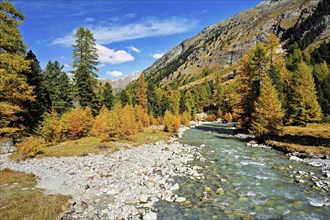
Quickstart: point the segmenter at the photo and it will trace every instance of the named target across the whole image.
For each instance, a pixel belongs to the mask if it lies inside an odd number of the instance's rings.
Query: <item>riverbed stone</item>
[[[146,216],[143,216],[143,220],[157,220],[157,214],[154,212],[149,212],[144,215]]]
[[[142,195],[139,199],[141,202],[146,203],[148,201],[149,197],[150,196],[144,195]]]
[[[151,213],[145,215],[147,209],[149,212],[154,210],[154,203],[159,201],[160,198],[169,202],[174,202],[175,198],[172,193],[180,188],[178,183],[174,183],[174,177],[183,176],[199,175],[197,170],[195,170],[187,163],[193,159],[198,149],[199,148],[187,145],[180,145],[173,138],[171,142],[165,143],[164,141],[152,144],[148,144],[135,148],[116,152],[108,156],[102,155],[90,155],[83,157],[71,157],[34,159],[17,162],[13,162],[5,155],[0,155],[0,169],[8,168],[24,172],[36,174],[38,181],[37,187],[45,189],[45,193],[72,195],[73,199],[72,207],[77,211],[70,213],[66,212],[65,216],[63,220],[76,218],[77,219],[91,219],[90,216],[112,219],[118,218],[124,213],[127,217],[132,215],[137,216],[156,217]],[[79,202],[83,199],[88,204],[88,208],[82,206],[78,207]],[[130,208],[122,214],[122,208],[126,205]],[[139,214],[135,215],[137,211],[135,210],[139,210]]]
[[[179,197],[175,199],[175,202],[180,203],[187,201],[185,200],[187,199],[183,197]]]

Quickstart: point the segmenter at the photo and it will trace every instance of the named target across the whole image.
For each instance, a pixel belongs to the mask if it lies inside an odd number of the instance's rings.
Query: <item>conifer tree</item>
[[[148,83],[147,91],[148,107],[148,114],[153,116],[156,117],[160,116],[161,114],[158,103],[159,102],[158,98],[159,99],[158,95],[156,91],[156,85],[153,83]]]
[[[252,86],[253,73],[251,68],[249,64],[250,62],[250,57],[247,51],[247,53],[242,56],[241,61],[240,61],[242,66],[241,70],[239,74],[239,79],[240,85],[237,93],[240,97],[240,100],[236,108],[237,113],[240,115],[239,124],[240,126],[245,127],[245,128],[249,126],[251,122],[251,114],[253,110],[253,106],[254,102]]]
[[[141,74],[138,80],[138,85],[137,92],[136,97],[137,95],[137,104],[138,104],[144,108],[146,110],[147,110],[147,106],[148,102],[146,88],[147,90],[146,83],[144,78],[144,74]]]
[[[95,114],[97,110],[96,109],[97,107],[93,105],[93,101],[95,104],[96,95],[94,89],[96,87],[98,75],[95,73],[99,70],[96,68],[98,56],[97,51],[95,40],[91,31],[86,28],[80,27],[76,32],[74,36],[75,38],[75,44],[73,44],[73,67],[76,69],[71,73],[73,73],[76,89],[77,94],[76,95],[77,99],[82,107],[90,106]]]
[[[125,89],[121,91],[120,96],[120,100],[123,107],[131,103],[130,100],[130,99],[126,90]]]
[[[111,141],[116,141],[119,139],[120,133],[121,121],[120,119],[122,111],[122,107],[121,103],[116,103],[114,107],[109,113],[109,126],[107,131]]]
[[[20,114],[25,110],[23,106],[25,102],[31,102],[35,100],[33,93],[33,86],[28,85],[26,77],[23,73],[24,72],[28,73],[30,61],[25,59],[25,46],[24,44],[18,28],[22,23],[25,18],[25,16],[16,9],[13,4],[6,0],[0,2],[0,25],[1,29],[0,34],[0,107],[0,136],[14,136],[24,129]]]
[[[53,62],[49,61],[43,73],[43,77],[44,79],[43,84],[49,96],[50,101],[50,105],[60,114],[62,114],[68,110],[72,107],[73,97],[73,88],[69,78],[63,70],[64,66],[57,61]]]
[[[223,96],[223,91],[221,83],[220,75],[218,74],[217,73],[216,82],[216,86],[215,90],[216,88],[215,95],[215,102],[219,110],[219,107],[220,109],[222,105],[223,106],[224,97]]]
[[[255,103],[255,109],[252,115],[252,121],[251,128],[250,132],[255,135],[261,137],[271,134],[277,134],[281,127],[284,114],[282,110],[281,102],[278,98],[277,92],[275,88],[272,84],[272,82],[268,75],[265,75],[261,85],[260,91],[260,95]]]
[[[114,98],[113,89],[110,83],[106,82],[105,86],[104,87],[103,95],[103,99],[104,105],[109,109],[107,110],[111,110],[113,108],[114,104]]]
[[[323,63],[315,65],[314,67],[313,74],[315,81],[317,92],[317,98],[320,105],[322,109],[324,116],[330,116],[330,71],[326,62],[324,61]]]
[[[29,85],[34,87],[34,91],[35,101],[33,102],[27,101],[24,103],[24,107],[26,110],[23,115],[24,119],[24,126],[28,128],[30,132],[35,128],[40,120],[44,112],[48,111],[51,107],[51,103],[48,92],[45,86],[42,71],[39,62],[36,57],[34,53],[30,50],[26,56],[26,60],[31,61],[29,67],[30,65],[30,71],[26,72],[25,74],[27,78],[27,82]]]
[[[306,63],[302,62],[297,66],[297,69],[292,76],[294,78],[291,80],[292,84],[292,99],[290,103],[288,103],[290,108],[290,112],[289,121],[290,124],[305,125],[306,123],[319,121],[321,118],[321,114],[322,114],[320,106],[317,100],[315,85],[313,79],[311,70]]]
[[[180,101],[180,93],[179,91],[172,88],[173,87],[168,86],[166,90],[167,90],[167,95],[166,93],[168,103],[167,108],[167,110],[170,110],[173,114],[177,115],[179,113]]]
[[[131,105],[126,105],[122,110],[120,116],[120,133],[121,137],[125,138],[136,133],[137,133],[138,129],[138,125],[137,125],[135,116],[134,109]]]
[[[273,84],[275,87],[278,93],[279,97],[278,97],[280,100],[282,104],[283,109],[285,108],[286,104],[284,94],[284,88],[283,84],[281,80],[281,74],[277,67],[275,65],[271,65],[269,70],[268,71],[268,72]]]
[[[269,56],[270,64],[271,65],[273,64],[276,58],[276,49],[279,47],[280,43],[279,38],[277,38],[273,33],[269,34],[265,42],[266,48],[269,52]]]

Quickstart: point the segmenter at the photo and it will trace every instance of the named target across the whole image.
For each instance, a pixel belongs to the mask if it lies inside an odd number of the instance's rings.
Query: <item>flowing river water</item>
[[[311,178],[326,178],[319,168],[300,162],[289,160],[287,156],[273,149],[246,147],[246,141],[230,136],[220,135],[213,130],[221,124],[209,124],[186,131],[179,140],[183,144],[198,146],[205,145],[205,147],[201,147],[200,152],[204,157],[206,161],[196,160],[191,164],[202,168],[198,171],[205,176],[200,179],[179,178],[175,180],[181,186],[177,193],[180,197],[184,197],[188,200],[183,203],[170,203],[163,201],[157,203],[157,210],[159,219],[281,219],[330,219],[330,203],[329,192],[317,188]],[[301,182],[297,181],[297,175]]]

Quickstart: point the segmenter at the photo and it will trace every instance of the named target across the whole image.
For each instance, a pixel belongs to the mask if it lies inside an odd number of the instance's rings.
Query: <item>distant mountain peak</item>
[[[120,91],[124,89],[133,81],[139,78],[142,72],[140,71],[135,71],[127,75],[122,78],[114,80],[108,79],[103,79],[99,81],[102,83],[102,84],[106,82],[110,82],[115,92],[115,93],[119,93]]]

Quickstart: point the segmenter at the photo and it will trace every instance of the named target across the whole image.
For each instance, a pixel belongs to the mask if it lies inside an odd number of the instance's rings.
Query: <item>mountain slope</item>
[[[205,29],[197,35],[183,42],[169,51],[143,72],[146,76],[146,80],[155,83],[175,83],[179,86],[183,86],[206,76],[213,72],[219,71],[235,64],[246,51],[255,45],[258,41],[262,41],[269,33],[274,33],[279,37],[284,39],[290,29],[291,32],[293,27],[298,25],[313,13],[319,1],[315,0],[266,0],[255,7]],[[329,40],[329,24],[326,24],[330,16],[324,16],[323,23],[324,29],[315,37],[311,43],[315,43],[316,39]]]
[[[138,79],[141,74],[140,70],[139,71],[133,72],[122,78],[116,80],[104,79],[99,81],[103,84],[105,84],[107,82],[111,83],[111,84],[113,88],[115,93],[117,93],[121,92],[121,90],[125,89],[131,82]]]

